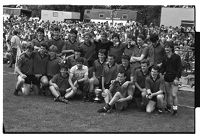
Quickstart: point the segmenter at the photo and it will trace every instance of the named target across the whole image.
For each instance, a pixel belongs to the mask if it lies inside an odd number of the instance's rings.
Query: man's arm
[[[85,71],[86,69],[86,71],[83,78],[76,81],[78,82],[82,82],[88,80],[88,67],[86,67]]]

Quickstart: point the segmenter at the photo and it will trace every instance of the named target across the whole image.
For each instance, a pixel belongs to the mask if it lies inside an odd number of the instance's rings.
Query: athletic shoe
[[[112,108],[107,104],[105,105],[107,106],[105,106],[97,111],[97,112],[101,113],[105,113]]]
[[[14,94],[15,96],[19,96],[18,92],[20,91],[16,89],[15,88]]]
[[[88,97],[83,97],[83,101],[85,102],[89,102],[90,101]]]
[[[163,113],[163,110],[159,108],[158,111],[159,114]]]
[[[59,96],[60,97],[54,98],[55,103],[56,102],[62,102],[67,104],[69,101],[65,99],[64,98]]]
[[[23,92],[22,91],[21,89],[15,89],[14,94],[15,96],[19,96],[19,92]]]
[[[171,112],[171,107],[170,106],[166,106],[165,111],[171,113],[172,111]]]

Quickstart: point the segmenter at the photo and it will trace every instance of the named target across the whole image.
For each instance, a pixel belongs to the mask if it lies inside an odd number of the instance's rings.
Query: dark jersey
[[[17,62],[17,66],[23,74],[28,75],[32,75],[33,73],[33,55],[32,55],[29,57],[26,53],[22,53],[19,58]]]
[[[49,57],[48,54],[44,54],[44,56],[43,56],[38,52],[34,52],[33,66],[33,70],[34,74],[40,74],[45,75],[47,71],[47,65]]]

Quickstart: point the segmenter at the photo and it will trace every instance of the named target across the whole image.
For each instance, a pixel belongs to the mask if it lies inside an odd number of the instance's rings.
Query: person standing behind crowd
[[[178,106],[178,98],[177,94],[178,90],[179,79],[181,76],[182,69],[181,64],[181,60],[180,56],[174,53],[174,46],[172,42],[167,42],[165,45],[165,51],[167,56],[166,57],[163,61],[161,72],[164,74],[164,77],[166,89],[167,103],[166,110],[170,112],[171,112],[171,108],[173,111],[173,115],[175,115],[177,114]]]
[[[116,33],[115,32],[112,36],[112,40],[113,44],[111,47],[110,45],[109,54],[113,54],[115,56],[115,60],[117,64],[120,64],[121,63],[121,59],[125,46],[126,45],[121,43],[119,35]]]
[[[137,47],[134,51],[131,57],[131,58],[130,62],[132,63],[132,67],[134,70],[134,71],[139,68],[140,68],[140,61],[141,61],[147,57],[148,53],[148,48],[146,44],[144,43],[144,39],[145,39],[143,35],[139,34],[141,35],[138,35],[137,40]]]
[[[133,73],[135,73],[135,70],[139,68],[140,68],[140,61],[142,60],[147,56],[148,48],[144,43],[144,39],[145,39],[143,35],[139,34],[141,35],[138,35],[137,40],[137,45],[133,51],[133,53],[132,53],[130,61],[132,70],[133,70]]]
[[[74,49],[74,54],[70,56],[67,57],[66,62],[68,66],[69,70],[71,68],[77,64],[77,59],[81,57],[83,53],[82,49],[79,47],[78,47]],[[82,57],[84,60],[83,64],[87,66],[88,66],[87,60],[83,57]]]
[[[37,79],[38,85],[39,88],[40,86],[40,91],[37,93],[44,93],[46,92],[42,92],[45,91],[46,87],[48,87],[48,79],[46,73],[47,75],[47,65],[49,58],[49,56],[47,52],[47,44],[45,43],[41,43],[41,46],[38,51],[34,52],[33,67],[33,71]]]
[[[159,38],[157,34],[153,34],[150,36],[150,40],[152,44],[150,46],[148,50],[148,56],[147,56],[149,60],[150,64],[149,68],[150,66],[150,68],[154,65],[156,65],[160,67],[161,67],[162,63],[162,62],[164,59],[166,55],[164,47],[160,44],[158,40],[159,40]]]
[[[152,66],[150,76],[147,77],[145,81],[145,86],[147,94],[146,98],[149,100],[147,105],[146,108],[146,112],[149,113],[153,112],[155,110],[156,104],[158,108],[158,112],[161,113],[163,112],[164,100],[164,93],[165,89],[164,80],[159,74],[159,67],[155,65],[156,66]]]
[[[131,56],[134,51],[136,47],[136,42],[134,41],[134,37],[130,34],[128,34],[126,42],[127,42],[127,43],[124,49],[123,55],[127,55],[127,56],[131,57]]]
[[[53,45],[57,47],[57,54],[60,54],[62,51],[63,47],[65,44],[64,40],[61,39],[60,32],[60,28],[56,26],[56,27],[53,28],[53,34],[51,40],[48,41],[48,46],[52,47],[51,46]]]
[[[94,42],[96,46],[96,58],[98,58],[98,53],[100,49],[105,49],[106,50],[106,54],[105,54],[107,57],[108,53],[108,52],[110,48],[110,45],[111,47],[113,43],[112,42],[108,40],[108,36],[106,32],[102,31],[101,33],[101,37],[98,41],[94,41]]]
[[[16,67],[16,73],[18,74],[17,79],[16,87],[14,93],[14,95],[18,96],[20,91],[26,95],[28,95],[29,94],[31,89],[31,85],[33,86],[33,90],[36,92],[38,92],[37,87],[36,88],[37,84],[36,79],[33,72],[33,53],[34,47],[30,44],[32,43],[28,43],[26,47],[26,48],[25,52],[21,54],[17,62]],[[22,89],[23,87],[23,91]]]
[[[62,49],[62,53],[74,52],[72,51],[76,50],[74,49],[80,46],[80,44],[78,40],[77,39],[77,33],[78,33],[75,29],[71,29],[69,35],[68,40],[67,40],[65,45],[64,45]]]
[[[47,39],[45,39],[44,34],[44,29],[40,27],[37,29],[37,37],[36,38],[32,40],[33,45],[35,50],[39,50],[41,46],[41,44],[44,44],[42,43],[47,44]]]
[[[88,62],[88,66],[89,68],[93,66],[93,63],[95,59],[95,54],[96,56],[95,51],[95,45],[93,41],[91,33],[88,32],[84,34],[84,40],[80,45],[80,46],[83,51],[83,57],[86,58],[87,62]]]
[[[16,60],[18,60],[18,58],[21,53],[21,42],[19,36],[18,37],[19,32],[16,30],[14,30],[13,33],[13,35],[11,39],[11,57],[9,58],[11,58],[9,66],[11,68],[14,63],[15,65]]]

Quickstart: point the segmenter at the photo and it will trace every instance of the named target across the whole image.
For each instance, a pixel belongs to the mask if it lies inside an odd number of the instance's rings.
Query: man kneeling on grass
[[[164,112],[163,111],[164,95],[164,80],[161,76],[160,78],[159,71],[159,67],[157,66],[153,66],[151,70],[150,76],[147,77],[145,81],[145,86],[147,87],[145,87],[147,91],[147,93],[146,97],[149,101],[146,107],[146,112],[150,113],[153,112],[156,107],[156,103],[157,105],[159,114],[160,113]]]
[[[133,89],[131,85],[131,84],[127,86],[122,85],[126,82],[125,72],[122,70],[121,69],[118,73],[117,78],[111,85],[109,89],[104,90],[104,92],[102,94],[103,98],[104,97],[106,104],[103,108],[99,109],[97,112],[101,113],[104,112],[110,112],[113,106],[115,106],[116,110],[121,110],[119,111],[126,109],[128,105],[128,101],[132,100],[133,96]]]
[[[50,86],[49,88],[52,94],[55,98],[54,99],[55,102],[61,102],[68,103],[68,100],[65,99],[61,96],[64,96],[69,89],[70,87],[70,85],[68,81],[69,79],[68,68],[64,65],[66,64],[61,64],[60,73],[57,74],[53,76],[53,77],[49,82],[49,86]]]

